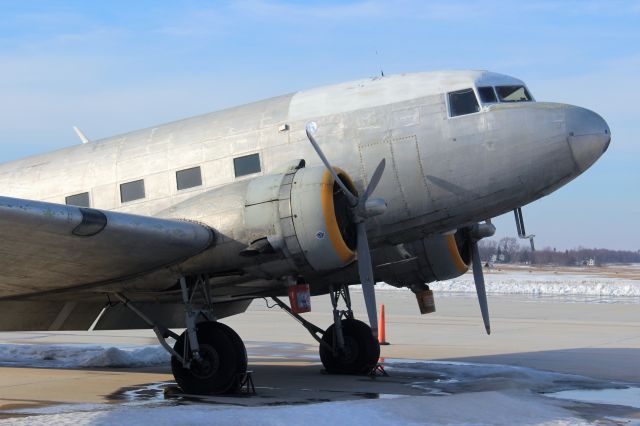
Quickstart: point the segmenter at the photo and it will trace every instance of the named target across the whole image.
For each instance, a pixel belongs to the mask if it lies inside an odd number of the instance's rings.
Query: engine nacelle
[[[164,211],[159,216],[176,218],[185,217],[205,223],[216,231],[216,246],[191,262],[189,269],[250,270],[263,277],[277,278],[289,274],[310,271],[322,272],[338,269],[354,261],[357,233],[350,216],[350,208],[346,198],[328,171],[323,166],[304,168],[304,160],[299,160],[282,173],[267,175],[240,181],[211,190],[191,198]],[[344,171],[336,169],[337,173],[352,192],[356,193],[353,183]],[[259,262],[248,258],[262,256]]]
[[[299,265],[305,262],[317,272],[332,270],[343,267],[351,263],[355,258],[356,238],[356,229],[350,217],[350,208],[346,197],[335,182],[330,172],[323,167],[301,168],[293,176],[290,194],[290,212],[285,203],[281,203],[280,218],[283,239],[286,250]],[[352,193],[356,193],[353,183],[345,172],[336,168],[336,172]]]
[[[455,278],[462,275],[468,271],[471,261],[468,234],[465,230],[460,230],[453,234],[438,235],[382,250],[381,254],[376,254],[376,263],[381,263],[376,270],[376,279],[393,285],[410,287],[436,281],[440,281]]]
[[[249,246],[242,255],[256,255],[268,243],[268,248],[282,251],[285,257],[292,261],[298,271],[311,269],[317,272],[333,270],[349,265],[355,259],[356,230],[350,218],[350,209],[346,198],[335,182],[333,176],[323,166],[306,168],[302,167],[293,168],[284,174],[265,176],[252,180],[247,187],[244,225],[257,239],[248,240]],[[352,181],[343,170],[335,170],[351,191],[356,192]]]

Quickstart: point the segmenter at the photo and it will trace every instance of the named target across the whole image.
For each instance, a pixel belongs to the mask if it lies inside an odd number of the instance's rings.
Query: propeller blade
[[[490,327],[488,307],[483,273],[481,261],[478,249],[477,241],[473,241],[471,244],[472,264],[474,279],[482,316],[484,324],[487,334],[490,334]]]
[[[375,190],[381,178],[385,168],[386,160],[383,158],[378,165],[375,170],[363,195],[360,199],[360,202],[364,205],[370,196]]]
[[[313,136],[317,129],[317,124],[312,121],[307,124],[305,128],[306,134],[314,149],[326,167],[347,197],[352,208],[358,204],[358,198],[353,194],[351,192],[339,177],[331,165]]]
[[[375,282],[373,276],[372,264],[364,221],[357,224],[357,259],[359,275],[362,287],[363,295],[371,329],[374,336],[377,337],[378,326],[377,315],[377,308],[375,294]]]
[[[358,270],[370,326],[373,336],[377,337],[378,328],[377,311],[372,263],[366,230],[364,221],[368,213],[373,215],[383,213],[386,208],[385,200],[372,200],[370,207],[370,212],[366,212],[366,202],[377,186],[385,169],[386,162],[384,158],[378,164],[364,193],[360,198],[353,194],[339,177],[322,151],[315,139],[314,135],[317,130],[317,124],[311,120],[305,127],[307,136],[314,149],[347,198],[352,209],[353,214],[352,221],[356,223],[357,235],[357,256]]]

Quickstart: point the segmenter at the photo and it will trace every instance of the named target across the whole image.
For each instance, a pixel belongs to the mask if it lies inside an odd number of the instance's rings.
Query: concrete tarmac
[[[412,293],[399,291],[379,291],[378,302],[385,304],[387,341],[391,344],[382,348],[382,357],[397,359],[444,360],[525,366],[550,371],[576,374],[617,382],[640,384],[640,308],[633,304],[581,303],[557,302],[552,298],[538,299],[526,296],[494,296],[489,299],[492,328],[490,337],[485,334],[476,298],[468,296],[436,296],[437,313],[420,316]],[[369,397],[374,394],[420,394],[419,390],[407,385],[416,377],[367,378],[320,374],[321,366],[317,357],[317,344],[304,328],[277,307],[269,310],[263,300],[255,300],[247,313],[223,320],[237,331],[246,343],[250,365],[261,398],[224,399],[219,402],[241,405],[314,402]],[[136,389],[148,389],[149,384],[165,384],[173,380],[169,367],[108,369],[53,369],[4,366],[0,368],[0,418],[16,416],[6,412],[17,408],[73,403],[117,403],[136,394]],[[147,345],[157,343],[152,333],[146,329],[137,331],[0,333],[0,343],[58,344]],[[304,316],[323,328],[332,321],[328,295],[312,299],[313,311]],[[360,291],[352,291],[355,313],[361,318],[366,318]],[[163,386],[156,387],[152,397],[158,397]]]

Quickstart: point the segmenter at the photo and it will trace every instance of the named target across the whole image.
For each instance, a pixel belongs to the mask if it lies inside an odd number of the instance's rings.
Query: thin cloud
[[[238,17],[229,13],[228,9],[224,8],[201,8],[199,9],[189,9],[161,20],[160,26],[153,30],[155,33],[176,37],[205,37],[222,36],[226,34],[234,27]]]
[[[377,17],[384,16],[388,9],[388,3],[373,1],[319,5],[313,4],[298,4],[283,2],[255,0],[246,0],[235,3],[232,9],[244,14],[267,17],[283,20],[292,20],[310,18],[314,18],[334,20],[348,20],[360,18]]]

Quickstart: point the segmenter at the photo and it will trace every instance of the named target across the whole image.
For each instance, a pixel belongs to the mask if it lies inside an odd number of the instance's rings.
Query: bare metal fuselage
[[[309,119],[318,123],[317,139],[333,164],[348,172],[360,192],[381,158],[387,160],[387,168],[374,196],[384,198],[388,205],[387,213],[372,220],[369,233],[373,249],[405,243],[499,215],[548,194],[579,175],[602,154],[610,138],[605,121],[591,111],[569,105],[535,102],[489,105],[479,112],[457,117],[449,117],[446,91],[472,85],[478,73],[452,75],[416,74],[368,80],[301,92],[64,149],[0,166],[0,181],[5,196],[61,203],[70,195],[90,191],[91,207],[150,216],[165,216],[173,207],[203,194],[258,176],[275,173],[296,159],[306,159],[307,166],[320,165],[303,131]],[[182,265],[180,273],[207,268],[210,272],[251,267],[251,262],[236,255],[248,243],[242,232],[242,215],[224,212],[235,207],[217,206],[215,198],[191,208],[192,215],[183,218],[201,221],[216,229],[228,230],[215,247]],[[166,270],[122,284],[131,289],[149,291],[167,289],[179,272]],[[260,155],[261,173],[235,178],[232,159],[255,152]],[[247,294],[269,286],[264,277],[250,275],[220,278],[220,295],[229,294],[229,287],[256,281]],[[178,191],[175,182],[176,171],[197,166],[202,167],[202,186]],[[146,198],[124,204],[120,200],[119,184],[144,178]],[[345,270],[344,279],[350,281],[352,274]],[[331,279],[340,281],[339,273]]]

